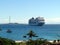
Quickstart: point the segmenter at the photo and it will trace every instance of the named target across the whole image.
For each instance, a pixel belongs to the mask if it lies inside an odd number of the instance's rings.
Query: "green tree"
[[[51,43],[46,40],[48,39],[40,38],[34,40],[31,38],[36,37],[38,37],[35,32],[34,33],[31,29],[25,36],[22,37],[27,38],[27,36],[29,40],[26,42],[26,45],[42,45],[40,44],[45,45],[49,44]]]
[[[39,37],[35,34],[37,33],[35,33],[31,30],[24,36],[22,37],[26,38],[28,36],[29,39],[32,39],[32,37]]]
[[[32,38],[33,37],[38,37],[35,32],[34,33],[31,29],[25,36],[22,37],[27,38],[28,36],[28,41],[25,43],[28,45],[34,45],[35,43],[34,39],[33,41]]]

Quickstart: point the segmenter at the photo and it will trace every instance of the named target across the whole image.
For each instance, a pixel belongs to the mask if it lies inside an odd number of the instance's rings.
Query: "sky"
[[[24,23],[25,24],[26,23],[27,24],[29,19],[33,17],[35,18],[38,17],[44,17],[46,25],[47,24],[60,24],[60,0],[0,0],[0,23],[9,23],[9,16],[11,17],[11,21],[10,22],[13,23]]]

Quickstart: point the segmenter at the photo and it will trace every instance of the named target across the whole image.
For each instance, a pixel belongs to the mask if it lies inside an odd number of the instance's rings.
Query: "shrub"
[[[1,38],[0,36],[0,45],[16,45],[15,42],[15,41],[5,38]]]

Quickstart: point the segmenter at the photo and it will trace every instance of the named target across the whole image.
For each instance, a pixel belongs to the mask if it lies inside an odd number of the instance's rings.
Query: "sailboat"
[[[9,28],[7,31],[7,33],[11,33],[12,32]]]
[[[9,15],[9,25],[17,25],[19,23],[11,23],[11,17]]]
[[[7,33],[11,33],[13,32],[9,29],[8,28]],[[9,17],[9,25],[10,23],[10,15]]]

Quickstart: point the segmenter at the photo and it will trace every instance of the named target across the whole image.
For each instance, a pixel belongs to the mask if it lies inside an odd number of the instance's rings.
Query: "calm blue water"
[[[60,35],[60,25],[58,24],[59,25],[55,24],[50,24],[52,25],[47,24],[42,26],[31,26],[23,24],[12,25],[2,24],[1,23],[0,27],[2,30],[0,32],[0,37],[3,37],[8,38],[14,40],[25,40],[25,38],[23,38],[23,35],[27,34],[29,31],[29,30],[33,30],[39,37],[37,38],[44,38],[49,40],[60,39],[60,37],[57,36]],[[12,32],[13,33],[8,33],[6,32],[9,28]]]

